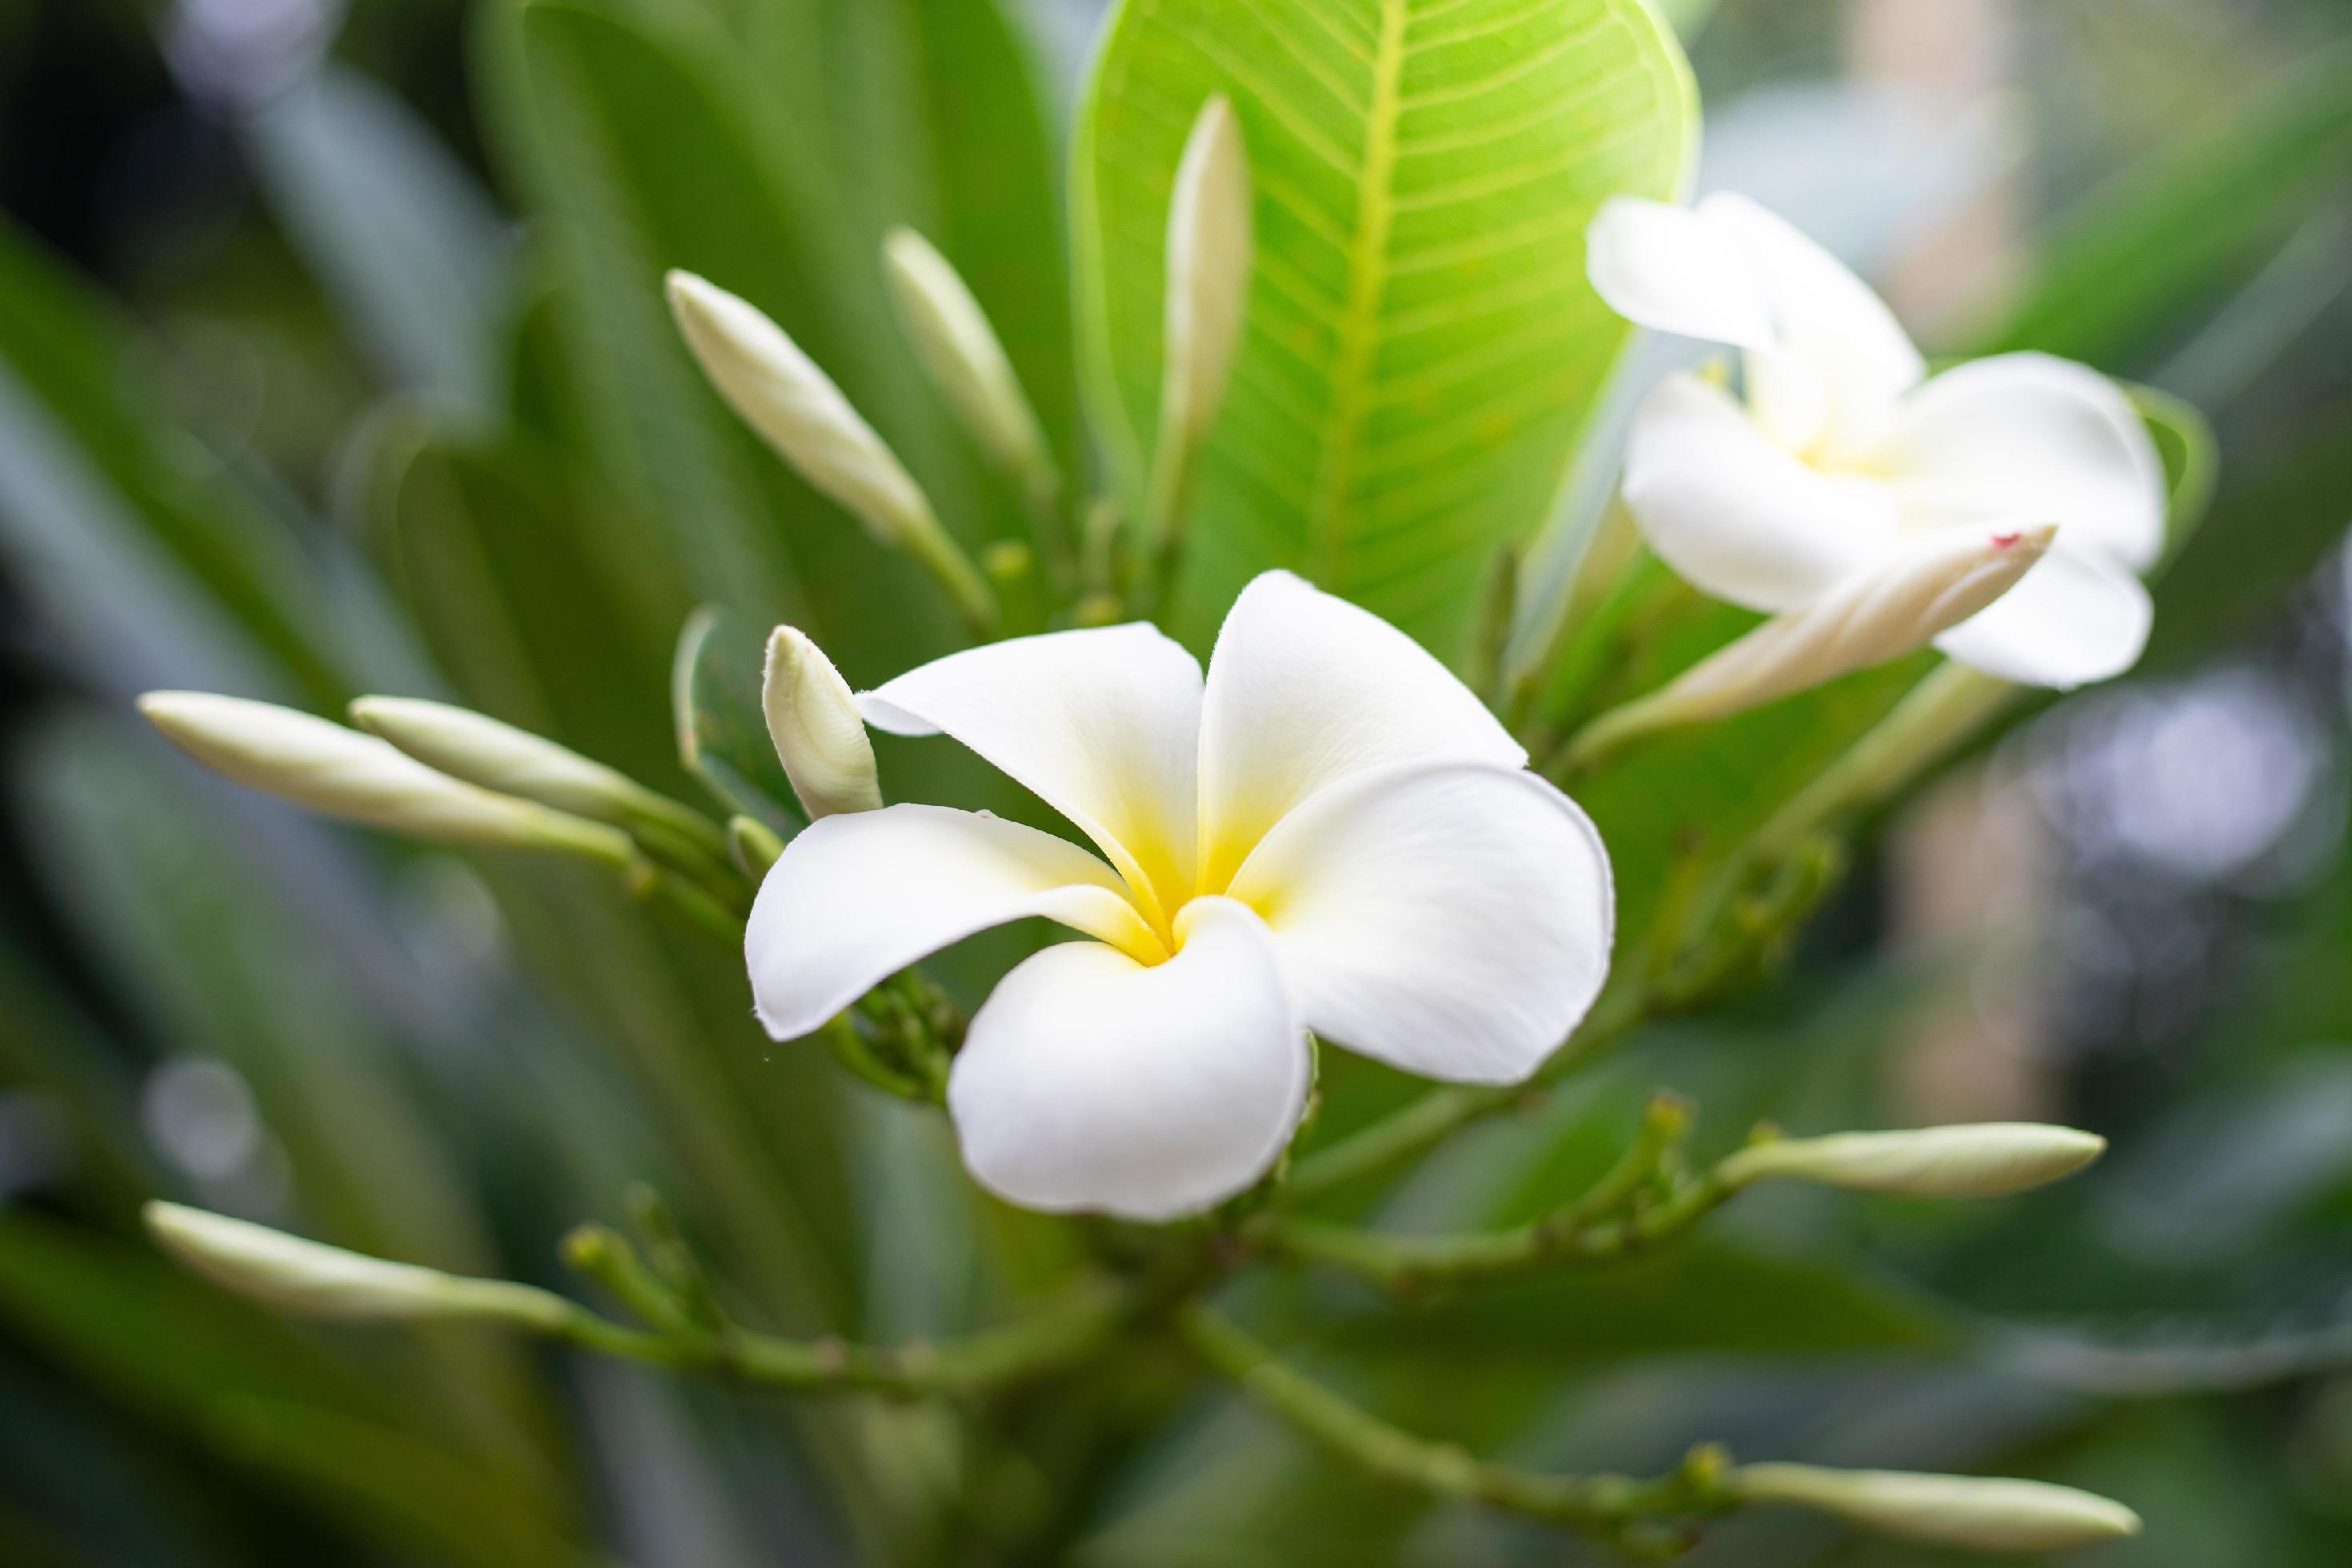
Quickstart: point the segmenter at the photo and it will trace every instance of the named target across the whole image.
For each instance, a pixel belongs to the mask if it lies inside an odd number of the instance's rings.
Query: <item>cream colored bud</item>
[[[812,485],[854,514],[883,542],[903,546],[914,532],[938,526],[929,500],[898,458],[832,381],[774,321],[749,302],[688,272],[671,271],[667,292],[681,332],[712,383],[743,419]]]
[[[1251,175],[1240,124],[1228,100],[1220,94],[1206,101],[1191,130],[1175,176],[1167,237],[1165,326],[1161,439],[1196,444],[1216,416],[1241,340],[1254,255]]]
[[[797,628],[780,625],[772,635],[768,647],[762,697],[769,731],[792,786],[810,818],[878,809],[882,804],[874,752],[850,688],[824,652]]]
[[[139,698],[141,711],[173,743],[199,762],[233,780],[330,816],[432,842],[557,850],[625,865],[634,856],[628,836],[611,826],[474,785],[437,772],[383,741],[313,716],[259,701],[199,692],[157,691]]]
[[[884,243],[885,268],[899,316],[929,375],[971,435],[995,463],[1024,487],[1034,505],[1050,508],[1059,489],[1059,477],[1040,425],[1003,346],[976,299],[949,261],[920,234],[903,226],[892,229]]]
[[[751,303],[690,273],[672,270],[667,280],[667,295],[681,332],[711,382],[748,425],[813,487],[855,515],[878,542],[915,555],[942,581],[977,626],[992,626],[996,614],[992,594],[940,524],[926,495],[896,456],[834,383],[778,325]]]
[[[2073,1489],[2027,1480],[1879,1471],[1831,1469],[1794,1464],[1759,1464],[1738,1467],[1725,1477],[1725,1488],[1747,1502],[1788,1504],[1823,1512],[1874,1531],[1911,1540],[1990,1552],[2044,1552],[2083,1547],[2137,1534],[2142,1527],[2138,1515],[2119,1503]]]
[[[1915,652],[2000,599],[2047,552],[2056,529],[2044,525],[2029,530],[1968,537],[1907,556],[1885,571],[1862,574],[1836,587],[1812,606],[1774,618],[1686,672],[1668,689],[1676,707],[1686,718],[1712,718],[1744,710]]]
[[[1908,655],[1986,608],[2016,584],[2049,550],[2056,528],[2041,527],[1961,538],[1909,553],[1883,569],[1857,574],[1810,606],[1777,616],[1692,667],[1659,691],[1603,715],[1578,737],[1571,759],[1585,764],[1636,736],[1685,724],[1720,719]]]
[[[1717,1168],[1717,1180],[1735,1189],[1773,1177],[1804,1180],[1853,1190],[1948,1198],[1996,1197],[2024,1192],[2067,1177],[2098,1159],[2107,1145],[2099,1136],[2066,1127],[2022,1123],[1987,1123],[1765,1142],[1733,1153]]]
[[[352,701],[349,710],[354,724],[438,772],[480,786],[603,821],[625,822],[629,807],[645,791],[624,774],[550,741],[473,710],[426,700],[369,695]]]
[[[290,1312],[357,1321],[447,1319],[492,1321],[541,1329],[560,1327],[572,1310],[561,1299],[533,1288],[504,1281],[471,1279],[381,1259],[299,1238],[259,1225],[165,1202],[149,1202],[142,1212],[144,1224],[156,1243],[177,1261],[232,1290]]]

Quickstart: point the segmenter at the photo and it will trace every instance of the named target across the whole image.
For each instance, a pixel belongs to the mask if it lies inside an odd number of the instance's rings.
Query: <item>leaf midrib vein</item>
[[[1308,524],[1308,552],[1316,574],[1336,589],[1339,549],[1361,427],[1371,358],[1377,348],[1389,235],[1394,214],[1392,183],[1397,149],[1397,129],[1410,0],[1381,0],[1380,34],[1374,52],[1372,93],[1367,113],[1363,166],[1358,179],[1358,213],[1348,258],[1349,293],[1340,328],[1327,438],[1318,466]]]

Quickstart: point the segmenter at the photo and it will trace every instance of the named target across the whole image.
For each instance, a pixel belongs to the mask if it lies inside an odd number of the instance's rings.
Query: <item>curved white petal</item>
[[[1336,781],[1364,769],[1408,761],[1454,758],[1517,768],[1527,754],[1471,690],[1412,638],[1372,614],[1280,571],[1258,576],[1240,595],[1223,625],[1211,660],[1202,720],[1201,752],[1202,889],[1216,892],[1265,831],[1297,804]]]
[[[1285,977],[1308,1026],[1337,1043],[1422,1076],[1463,1082],[1507,1083],[1523,1080],[1566,1037],[1596,999],[1608,972],[1614,921],[1613,888],[1605,849],[1591,822],[1571,800],[1533,773],[1475,763],[1412,763],[1365,773],[1326,791],[1283,820],[1259,845],[1233,883],[1233,895],[1258,910],[1269,927]]]
[[[2083,365],[2037,353],[2014,353],[1972,362],[1939,374],[1908,396],[1878,457],[1910,514],[1930,521],[2021,519],[2055,523],[2069,548],[2095,547],[2137,571],[2151,565],[2162,549],[2168,498],[2164,466],[2145,425],[2115,383]]]
[[[1923,379],[1926,363],[1883,300],[1835,257],[1785,221],[1748,198],[1723,192],[1690,209],[1622,196],[1605,203],[1588,233],[1588,271],[1597,291],[1616,311],[1646,327],[1746,349],[1749,399],[1761,426],[1793,451],[1825,446],[1843,452],[1882,429],[1897,398]]]
[[[1823,383],[1827,405],[1811,413],[1833,446],[1848,447],[1881,428],[1899,396],[1919,384],[1926,373],[1926,361],[1876,293],[1834,256],[1785,220],[1744,196],[1721,192],[1705,198],[1696,210],[1727,250],[1752,268],[1773,326],[1773,340],[1769,346],[1778,354],[1799,361]],[[1768,405],[1778,396],[1769,377],[1757,388]],[[1807,399],[1820,395],[1808,387]]]
[[[1628,438],[1622,495],[1652,547],[1686,581],[1715,597],[1763,612],[1804,608],[1837,583],[1892,554],[1900,545],[1898,507],[1888,488],[1866,478],[1822,474],[1767,439],[1730,395],[1696,376],[1678,374],[1659,384],[1638,408]]]
[[[957,653],[910,671],[858,699],[868,723],[900,735],[950,734],[1038,795],[1086,833],[1130,882],[1169,919],[1190,893],[1194,860],[1194,786],[1202,679],[1193,657],[1151,625],[1137,623],[1011,639]]]
[[[1777,337],[1757,271],[1748,258],[1725,245],[1721,227],[1690,207],[1621,195],[1604,202],[1587,232],[1587,271],[1594,289],[1615,312],[1642,326],[1692,338],[1758,349],[1773,347]]]
[[[1936,639],[1936,646],[1951,658],[1989,674],[2021,683],[2064,689],[2121,675],[2137,662],[2146,645],[2154,610],[2147,589],[2131,571],[2096,550],[2069,550],[2063,527],[2055,546],[2011,589],[1982,612]]]
[[[747,925],[746,952],[757,1016],[772,1037],[791,1040],[815,1030],[876,984],[910,963],[981,930],[1025,917],[1044,916],[1143,953],[1160,951],[1159,942],[1124,896],[1112,870],[1085,850],[1038,830],[998,818],[929,805],[900,805],[876,811],[824,817],[794,837],[763,880]]]
[[[948,1100],[968,1169],[981,1184],[1012,1203],[1045,1211],[1103,1211],[1139,1220],[1161,1220],[1201,1210],[1246,1189],[1272,1166],[1294,1133],[1308,1090],[1311,1060],[1263,927],[1245,908],[1211,898],[1188,907],[1184,946],[1172,959],[1151,968],[1097,942],[1051,946],[1010,972],[975,1017],[951,1072]]]

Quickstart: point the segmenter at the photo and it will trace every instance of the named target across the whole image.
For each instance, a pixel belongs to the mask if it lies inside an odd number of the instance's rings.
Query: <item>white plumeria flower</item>
[[[1856,575],[1876,573],[1940,538],[2057,525],[2053,548],[2004,595],[1935,641],[1947,655],[1996,677],[2063,689],[2118,675],[2137,661],[2151,623],[2151,601],[2138,576],[2161,552],[2167,500],[2163,466],[2143,424],[2116,384],[2083,365],[2036,353],[2004,353],[1927,377],[1926,363],[1884,303],[1842,263],[1784,221],[1738,195],[1716,195],[1687,209],[1626,196],[1606,203],[1589,234],[1591,281],[1615,310],[1643,326],[1742,348],[1746,405],[1699,375],[1676,374],[1647,395],[1629,437],[1622,494],[1651,545],[1685,579],[1712,595],[1768,614],[1803,610]]]
[[[1040,915],[1096,939],[1051,946],[1013,969],[976,1015],[951,1072],[948,1100],[969,1169],[992,1192],[1027,1207],[1163,1219],[1202,1209],[1246,1189],[1274,1164],[1294,1134],[1311,1086],[1307,1030],[1412,1073],[1460,1082],[1511,1083],[1527,1078],[1584,1016],[1605,980],[1614,917],[1606,852],[1585,813],[1525,766],[1527,755],[1466,687],[1399,630],[1287,574],[1255,580],[1225,620],[1208,668],[1148,623],[1055,633],[986,645],[921,667],[858,699],[867,722],[888,732],[957,738],[1066,816],[1102,853],[990,815],[915,804],[824,817],[796,837],[764,880],[750,921],[746,949],[760,1020],[780,1040],[811,1033],[888,974],[971,933]]]

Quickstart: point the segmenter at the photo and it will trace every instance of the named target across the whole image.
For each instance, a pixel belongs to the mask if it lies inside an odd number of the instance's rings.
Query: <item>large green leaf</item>
[[[1079,124],[1074,204],[1089,407],[1132,498],[1148,461],[1160,374],[1164,232],[1175,165],[1193,115],[1212,94],[1228,94],[1243,122],[1254,177],[1258,254],[1244,342],[1187,524],[1192,553],[1181,622],[1194,631],[1210,623],[1249,574],[1286,564],[1388,616],[1444,654],[1454,655],[1495,550],[1532,531],[1554,500],[1579,431],[1627,331],[1584,280],[1582,232],[1610,194],[1675,195],[1695,141],[1694,94],[1678,45],[1641,0],[1286,0],[1243,7],[1215,0],[1128,0],[1111,26]]]

